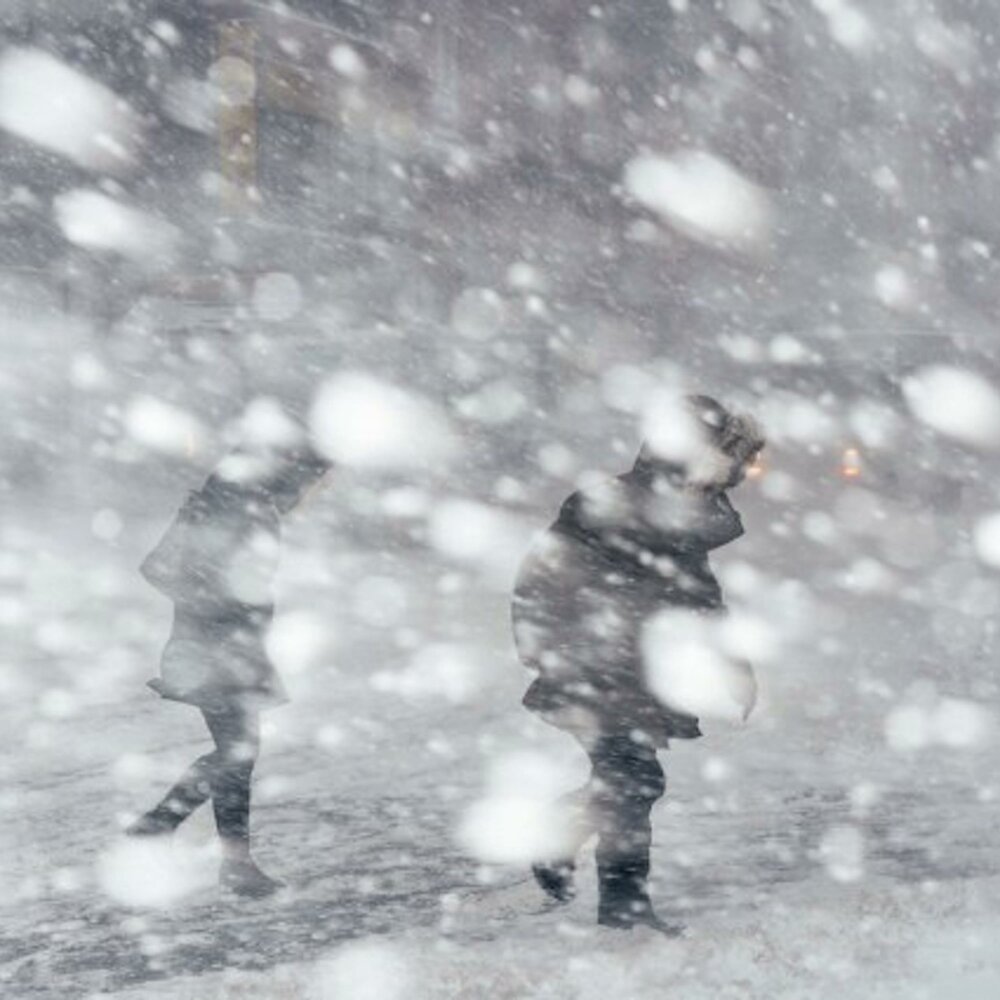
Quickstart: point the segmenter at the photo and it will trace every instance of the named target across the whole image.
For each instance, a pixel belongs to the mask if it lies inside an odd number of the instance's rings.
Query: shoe
[[[641,927],[648,928],[671,937],[679,937],[684,929],[682,925],[669,924],[661,919],[653,909],[648,897],[636,900],[627,908],[608,909],[601,906],[598,915],[598,925],[617,930],[631,930]]]
[[[132,838],[142,838],[170,835],[176,830],[177,824],[176,818],[156,810],[144,814],[124,829],[124,836]]]
[[[564,904],[570,902],[575,896],[576,892],[574,882],[575,866],[572,861],[563,861],[555,863],[537,863],[532,866],[532,872],[536,882],[546,894],[556,901]]]
[[[649,856],[639,856],[598,863],[599,904],[598,909],[598,925],[619,930],[630,930],[636,927],[646,927],[676,937],[683,928],[665,923],[655,913],[648,892]]]
[[[265,898],[272,895],[284,887],[284,883],[265,874],[252,860],[248,859],[233,859],[223,861],[220,873],[220,885],[226,890],[238,896],[256,899]]]

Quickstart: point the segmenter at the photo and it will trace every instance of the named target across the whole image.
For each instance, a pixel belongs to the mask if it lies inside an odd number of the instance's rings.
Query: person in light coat
[[[201,805],[210,800],[223,849],[220,883],[239,895],[258,897],[270,894],[281,885],[258,868],[250,853],[251,777],[260,749],[259,713],[287,701],[285,691],[264,646],[274,611],[271,589],[280,556],[280,521],[324,474],[329,464],[305,446],[266,453],[237,452],[228,456],[200,488],[189,495],[166,534],[140,567],[145,579],[174,603],[173,628],[161,658],[160,675],[148,683],[162,698],[191,705],[201,711],[215,748],[197,760],[154,808],[144,814],[125,831],[135,837],[171,833]]]

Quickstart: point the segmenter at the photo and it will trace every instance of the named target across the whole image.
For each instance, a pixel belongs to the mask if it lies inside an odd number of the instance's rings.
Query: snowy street
[[[331,565],[369,567],[386,593],[398,588],[391,632],[363,607],[341,604],[336,586],[304,586],[316,563],[308,511],[293,528],[284,581],[283,613],[320,614],[334,641],[303,659],[289,676],[294,703],[271,714],[256,786],[255,824],[261,858],[290,885],[274,900],[245,904],[221,896],[214,883],[210,817],[204,810],[179,834],[181,857],[156,863],[190,880],[189,890],[163,910],[170,893],[152,889],[153,908],[122,905],[102,890],[101,855],[121,844],[115,821],[138,808],[206,745],[195,712],[161,702],[142,688],[165,623],[163,603],[140,587],[121,587],[115,610],[134,623],[127,665],[99,688],[101,700],[83,704],[91,685],[78,672],[78,653],[101,641],[96,621],[72,618],[73,646],[35,660],[31,674],[9,672],[23,684],[63,674],[78,694],[43,700],[40,719],[8,699],[4,731],[9,746],[25,739],[26,750],[5,757],[3,979],[7,996],[32,997],[320,996],[324,965],[340,946],[361,940],[419,967],[424,997],[528,996],[589,997],[593,982],[581,973],[598,939],[611,962],[637,963],[635,996],[643,996],[653,954],[668,948],[671,967],[708,989],[722,963],[735,963],[733,996],[749,996],[761,953],[783,968],[789,995],[830,996],[853,976],[894,997],[915,967],[899,953],[900,941],[920,953],[927,935],[962,941],[954,983],[974,983],[980,963],[995,977],[986,915],[995,911],[1000,861],[990,836],[1000,819],[992,749],[891,750],[879,731],[882,697],[853,691],[848,672],[822,681],[822,694],[857,713],[855,725],[794,700],[798,682],[774,671],[770,702],[747,729],[723,728],[665,754],[669,793],[655,813],[654,893],[664,913],[687,928],[680,941],[643,938],[631,944],[589,926],[594,900],[592,878],[566,911],[549,906],[522,866],[480,865],[455,841],[465,813],[480,796],[491,764],[534,753],[559,762],[567,789],[583,774],[583,758],[568,739],[523,715],[517,701],[525,679],[511,652],[503,596],[483,587],[432,596],[433,583],[455,570],[410,558],[328,549]],[[455,705],[442,704],[432,682],[395,693],[372,678],[409,660],[397,642],[409,629],[450,644],[477,643],[484,672]],[[53,576],[73,577],[93,554],[93,543],[70,559],[39,542],[34,554]],[[873,652],[861,638],[880,626],[876,612],[837,658],[842,665]],[[543,990],[542,971],[575,955],[577,972]],[[109,576],[128,573],[131,552],[105,550]],[[896,645],[899,669],[920,655],[921,637]],[[509,960],[519,963],[518,975],[484,986]],[[814,928],[808,941],[798,936],[801,921]],[[816,670],[805,658],[793,670]]]

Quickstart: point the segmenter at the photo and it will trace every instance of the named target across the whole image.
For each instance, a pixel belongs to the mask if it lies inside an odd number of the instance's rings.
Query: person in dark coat
[[[192,705],[201,711],[216,748],[196,761],[159,803],[125,831],[135,837],[170,833],[210,798],[223,850],[220,883],[237,894],[257,897],[270,894],[281,885],[258,869],[250,854],[250,794],[252,773],[259,753],[259,712],[287,701],[286,694],[265,649],[266,634],[273,617],[272,583],[278,566],[281,518],[295,508],[303,496],[325,473],[329,464],[306,447],[261,453],[236,452],[226,457],[200,489],[190,494],[162,540],[139,568],[146,580],[175,604],[173,629],[162,655],[160,676],[148,685],[164,698]]]
[[[696,440],[682,457],[662,458],[645,444],[632,470],[596,488],[572,494],[526,558],[515,587],[512,609],[515,640],[521,661],[538,675],[524,696],[524,706],[548,722],[574,735],[586,749],[593,767],[590,782],[564,803],[574,818],[576,848],[596,833],[600,924],[624,929],[641,923],[662,928],[648,896],[652,807],[665,791],[665,778],[656,754],[672,740],[700,737],[698,718],[658,701],[645,684],[639,645],[644,622],[655,612],[673,608],[716,615],[724,610],[721,589],[709,565],[707,553],[740,537],[744,528],[725,491],[739,484],[765,443],[753,419],[734,415],[708,396],[686,397],[680,412]],[[572,897],[575,859],[571,856],[534,865],[534,877],[546,892],[563,903]]]

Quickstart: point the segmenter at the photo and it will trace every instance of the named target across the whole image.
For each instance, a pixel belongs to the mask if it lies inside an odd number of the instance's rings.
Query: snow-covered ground
[[[961,696],[992,680],[983,649],[947,663],[920,608],[853,598],[813,610],[814,631],[761,669],[762,708],[746,728],[720,726],[664,755],[670,787],[655,816],[654,893],[660,912],[686,929],[679,939],[601,931],[592,925],[596,891],[584,865],[580,897],[566,909],[550,908],[519,865],[486,865],[467,854],[461,834],[469,808],[486,794],[499,768],[526,774],[548,768],[567,789],[584,774],[583,758],[570,742],[518,709],[525,676],[513,660],[503,588],[418,549],[386,553],[349,546],[305,511],[290,529],[279,605],[290,627],[274,644],[294,703],[270,714],[256,782],[255,829],[261,863],[289,884],[273,901],[237,903],[215,889],[211,823],[205,811],[183,830],[170,856],[128,856],[117,830],[126,816],[147,805],[207,743],[193,710],[161,702],[145,689],[168,625],[168,607],[135,576],[134,563],[157,523],[134,525],[109,546],[75,520],[5,529],[8,552],[17,548],[28,603],[6,602],[9,635],[3,668],[0,984],[8,997],[259,998],[660,997],[668,987],[704,997],[993,997],[1000,986],[1000,868],[993,834],[1000,820],[993,733],[969,732],[982,718],[961,714]],[[724,567],[739,583],[740,556]]]
[[[679,992],[694,998],[805,998],[864,997],[879,1000],[930,1000],[955,997],[990,1000],[1000,987],[1000,963],[996,956],[998,886],[996,881],[964,882],[929,888],[877,877],[851,889],[823,892],[814,882],[792,885],[737,910],[715,910],[680,940],[637,934],[630,938],[563,921],[552,915],[524,917],[509,911],[487,938],[469,940],[428,931],[343,945],[320,962],[279,967],[266,973],[232,971],[142,986],[120,995],[132,998],[252,998],[262,1000],[332,1000],[336,998],[470,998],[570,1000],[643,1000]]]

